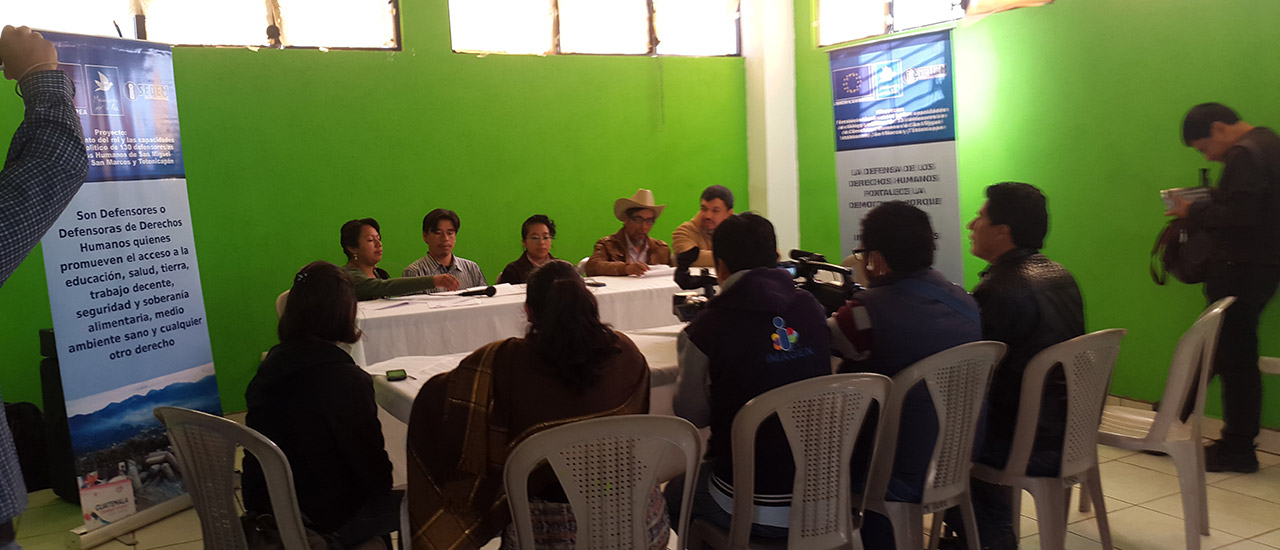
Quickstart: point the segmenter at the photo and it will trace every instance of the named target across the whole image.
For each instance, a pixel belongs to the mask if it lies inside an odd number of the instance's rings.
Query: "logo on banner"
[[[74,87],[77,91],[74,95],[73,100],[74,108],[79,116],[86,116],[88,113],[88,97],[90,94],[86,93],[88,87],[82,65],[77,64],[59,63],[58,69],[62,71],[69,76],[73,83]]]
[[[837,84],[835,91],[835,99],[838,104],[842,104],[862,101],[874,98],[875,87],[872,81],[871,65],[861,65],[851,68],[834,71],[833,79]]]
[[[86,65],[85,67],[92,81],[92,90],[90,102],[90,114],[98,116],[118,116],[122,115],[120,91],[116,84],[120,80],[118,67]]]
[[[902,64],[901,59],[877,63],[872,65],[875,76],[875,95],[877,99],[885,99],[901,97],[903,93]]]
[[[143,100],[162,101],[168,101],[171,96],[171,87],[162,83],[154,83],[129,81],[124,84],[126,97],[131,101]]]
[[[933,79],[941,79],[947,76],[946,64],[938,64],[929,66],[908,68],[905,72],[903,79],[907,86],[919,81]]]

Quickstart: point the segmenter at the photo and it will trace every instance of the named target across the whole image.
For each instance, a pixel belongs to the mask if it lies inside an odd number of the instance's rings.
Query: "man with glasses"
[[[1220,378],[1224,424],[1220,439],[1205,448],[1206,471],[1252,473],[1260,469],[1253,443],[1259,433],[1262,405],[1262,380],[1258,365],[1258,328],[1260,316],[1280,284],[1280,138],[1270,128],[1256,127],[1240,119],[1236,112],[1220,103],[1207,103],[1194,106],[1185,117],[1182,136],[1185,144],[1203,154],[1206,160],[1225,165],[1219,180],[1209,199],[1192,203],[1173,193],[1174,206],[1165,214],[1187,219],[1207,232],[1212,246],[1203,290],[1210,304],[1228,295],[1237,299],[1226,311],[1216,347],[1212,374]]]
[[[935,236],[928,214],[903,201],[890,201],[873,208],[861,219],[863,249],[855,250],[849,261],[866,289],[857,293],[828,320],[833,354],[844,359],[839,372],[870,372],[892,377],[920,360],[943,350],[981,339],[978,305],[968,293],[932,267],[935,256]],[[936,409],[923,383],[907,393],[899,420],[900,429],[893,470],[884,499],[899,502],[921,502],[939,426]],[[864,548],[895,548],[892,526],[884,516],[868,511],[860,531]],[[855,460],[868,460],[870,453],[855,449]]]
[[[613,276],[640,275],[648,271],[650,265],[672,265],[672,256],[667,243],[649,236],[655,222],[666,205],[656,205],[652,192],[647,189],[639,189],[629,198],[619,198],[614,205],[614,216],[623,222],[623,226],[617,233],[604,237],[597,242],[585,266],[585,271],[588,276],[606,275]]]

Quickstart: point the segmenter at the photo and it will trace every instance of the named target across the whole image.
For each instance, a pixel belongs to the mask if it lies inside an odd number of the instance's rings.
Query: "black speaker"
[[[40,329],[39,333],[41,354],[44,358],[40,361],[40,371],[49,462],[49,483],[56,495],[66,501],[79,505],[80,501],[69,431],[65,400],[56,349],[53,329]]]

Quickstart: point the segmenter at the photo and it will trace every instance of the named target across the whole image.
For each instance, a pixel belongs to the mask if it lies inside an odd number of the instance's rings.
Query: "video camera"
[[[700,250],[697,246],[676,255],[677,266],[674,276],[674,280],[678,287],[687,292],[677,292],[673,297],[673,312],[681,322],[689,322],[707,305],[709,301],[716,293],[717,279],[705,268],[701,268],[699,275],[691,275],[690,270],[690,265],[699,258]],[[693,292],[700,289],[702,293]]]
[[[857,291],[863,288],[855,282],[851,269],[828,263],[823,255],[800,250],[793,250],[788,254],[792,260],[780,262],[777,267],[787,270],[795,281],[797,287],[810,293],[822,304],[828,316],[834,313]],[[683,322],[691,321],[697,313],[706,307],[715,293],[716,278],[704,267],[698,275],[690,274],[690,267],[697,257],[700,250],[695,247],[678,255],[674,279],[677,285],[686,292],[676,293],[673,298],[673,313]],[[817,276],[823,272],[830,274],[823,277]]]
[[[789,254],[791,261],[780,262],[779,267],[787,269],[792,275],[797,287],[810,293],[822,304],[828,317],[847,302],[855,292],[863,289],[855,281],[852,271],[848,268],[828,263],[824,255],[797,249],[792,249]],[[822,271],[831,274],[825,277],[817,277]]]

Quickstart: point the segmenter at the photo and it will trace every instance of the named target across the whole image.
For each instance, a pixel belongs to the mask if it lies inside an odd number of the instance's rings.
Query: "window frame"
[[[393,31],[394,47],[381,48],[342,46],[299,46],[289,45],[273,46],[267,43],[259,44],[212,44],[190,43],[171,43],[175,47],[250,48],[292,50],[347,51],[376,51],[380,52],[403,51],[403,45],[401,23],[401,0],[386,0],[392,9],[393,17],[392,23]],[[273,20],[277,28],[282,28],[285,23],[279,12],[279,4],[273,0],[263,0],[263,13],[264,19],[269,18],[273,8],[277,15]],[[146,14],[134,14],[134,39],[147,41],[146,22]]]
[[[611,56],[634,57],[685,57],[689,58],[742,57],[741,1],[738,2],[738,16],[735,20],[735,53],[708,55],[658,53],[657,49],[660,43],[655,23],[655,8],[653,0],[645,0],[647,13],[646,22],[648,29],[648,46],[645,53],[562,52],[560,37],[560,0],[550,0],[552,15],[551,29],[552,46],[550,50],[541,54],[496,52],[480,50],[459,50],[453,47],[452,30],[450,37],[450,49],[453,54],[474,55],[524,55],[547,56]]]
[[[846,39],[826,44],[822,43],[820,23],[822,4],[831,0],[814,0],[813,21],[817,30],[813,35],[814,44],[816,48],[824,50],[831,48],[836,48],[890,38],[913,35],[918,33],[931,32],[944,29],[953,28],[964,16],[954,19],[949,19],[920,26],[903,29],[896,29],[897,19],[894,14],[894,8],[897,0],[877,0],[884,4],[886,11],[885,15],[891,22],[885,25],[887,29],[884,33]],[[964,6],[962,0],[949,0],[954,8],[958,6]],[[857,2],[861,0],[849,0]]]

